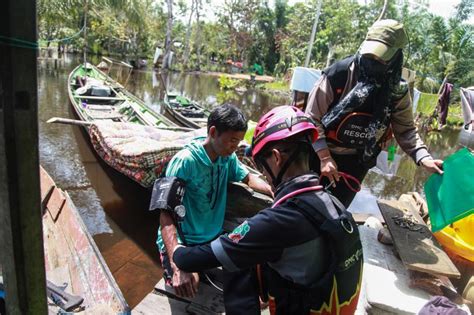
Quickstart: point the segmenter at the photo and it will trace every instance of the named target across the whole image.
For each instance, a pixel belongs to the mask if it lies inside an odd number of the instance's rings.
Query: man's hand
[[[338,174],[338,170],[336,162],[335,162],[330,153],[328,149],[324,149],[317,152],[318,156],[320,160],[320,170],[321,174],[320,177],[327,177],[329,181],[332,185],[334,187],[336,186],[336,182],[339,181],[340,175]]]
[[[443,161],[438,159],[426,158],[425,158],[421,160],[420,163],[425,169],[432,173],[437,173],[441,175],[443,174]]]
[[[171,263],[173,271],[172,285],[175,291],[178,296],[183,297],[193,298],[196,294],[198,290],[199,277],[197,273],[189,273],[179,270],[174,263]]]

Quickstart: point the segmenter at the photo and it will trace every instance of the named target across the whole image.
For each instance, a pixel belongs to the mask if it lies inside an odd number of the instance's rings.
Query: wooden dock
[[[171,314],[176,315],[187,314],[208,315],[225,314],[225,310],[223,300],[223,293],[211,285],[205,280],[200,282],[197,296],[192,299],[179,297],[175,293],[173,288],[165,284],[165,282],[162,278],[155,286],[152,292],[146,296],[144,300],[133,309],[132,314],[140,315],[153,314]],[[218,280],[222,278],[222,270],[217,269],[207,272],[208,275],[217,286],[222,287],[222,281]],[[269,314],[268,308],[262,311],[262,314]]]
[[[433,236],[429,228],[420,216],[418,211],[425,205],[420,205],[412,195],[403,195],[397,200],[379,200],[378,205],[392,237],[393,245],[386,245],[379,242],[378,237],[379,228],[370,227],[364,225],[359,227],[364,255],[364,265],[362,291],[356,314],[417,314],[433,295],[443,295],[458,302],[463,302],[448,277],[459,278],[459,272]]]

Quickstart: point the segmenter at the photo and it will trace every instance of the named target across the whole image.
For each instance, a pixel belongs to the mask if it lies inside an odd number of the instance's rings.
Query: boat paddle
[[[66,118],[58,117],[53,117],[48,120],[47,119],[47,123],[56,123],[74,125],[85,126],[89,126],[93,124],[94,124],[94,122],[78,120]],[[177,127],[159,127],[155,126],[155,128],[164,130],[177,131],[187,132],[189,131],[193,131],[196,129],[184,127],[175,126]]]

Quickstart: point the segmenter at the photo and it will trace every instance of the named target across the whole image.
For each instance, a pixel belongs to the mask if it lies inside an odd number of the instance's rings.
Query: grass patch
[[[435,94],[422,93],[420,96],[417,107],[416,111],[423,114],[424,115],[431,115],[437,105],[438,100],[438,96],[439,95]]]
[[[266,90],[283,91],[289,91],[289,83],[284,81],[272,81],[274,82],[269,82],[262,84],[262,88]]]
[[[462,126],[464,121],[463,119],[462,110],[460,103],[450,104],[448,114],[447,121],[447,125],[451,125]]]
[[[433,112],[438,103],[438,94],[421,93],[420,97],[416,111],[417,113],[421,113],[423,117],[429,117]],[[448,113],[447,121],[447,125],[461,126],[463,123],[462,109],[461,108],[460,103],[450,103]]]
[[[221,75],[219,78],[219,85],[221,90],[232,90],[234,89],[241,84],[240,80],[236,79],[232,79],[231,77],[225,75]]]

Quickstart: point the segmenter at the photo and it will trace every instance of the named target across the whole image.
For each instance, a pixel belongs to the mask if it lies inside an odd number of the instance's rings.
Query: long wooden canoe
[[[75,111],[80,119],[87,122],[102,121],[106,120],[120,122],[131,122],[149,126],[164,128],[175,127],[178,126],[168,119],[163,115],[156,112],[147,107],[144,102],[125,89],[122,85],[114,80],[95,66],[89,63],[78,65],[70,74],[68,80],[68,92],[70,100]]]
[[[130,309],[95,243],[68,194],[57,187],[52,179],[42,167],[40,171],[43,217],[43,228],[46,276],[49,282],[59,287],[65,286],[64,291],[84,300],[76,309],[83,310],[88,314],[98,313],[103,314],[130,314]],[[61,309],[49,299],[49,312],[56,313]]]
[[[184,96],[173,93],[167,93],[164,100],[165,108],[169,114],[175,118],[182,126],[192,128],[201,128],[207,126],[207,121],[210,111],[204,108],[195,102]]]

